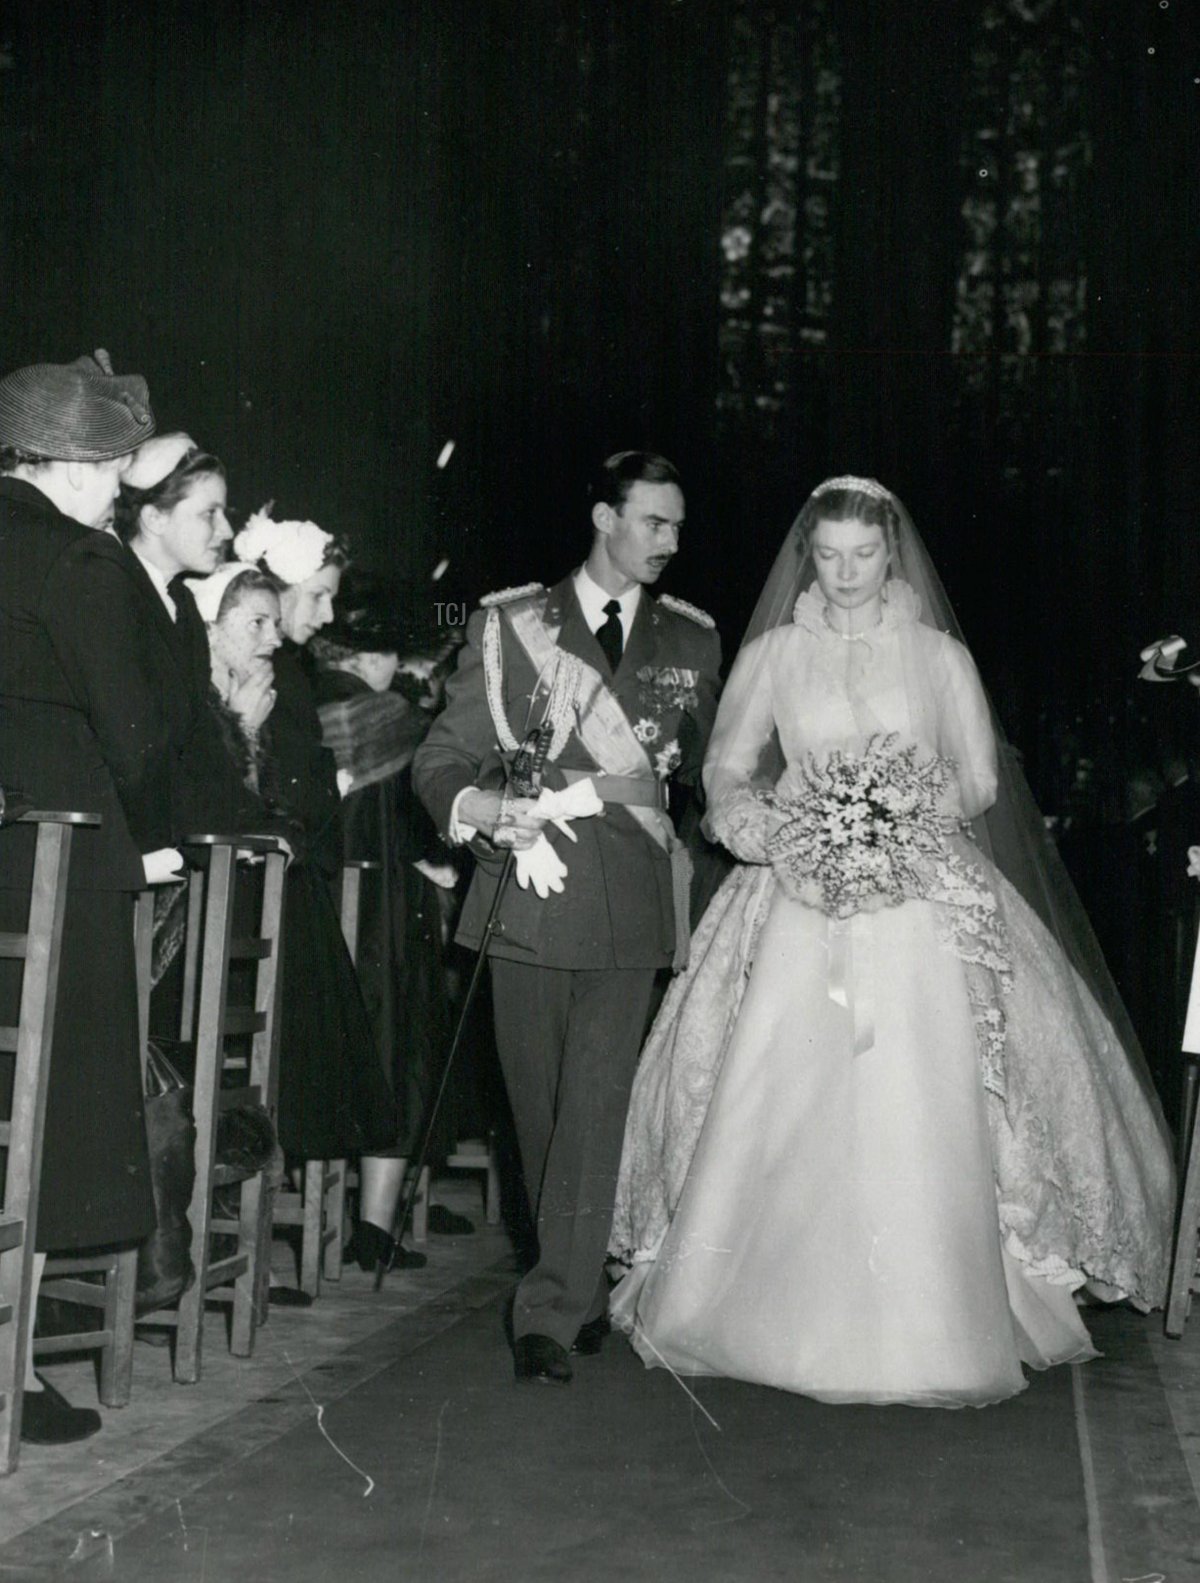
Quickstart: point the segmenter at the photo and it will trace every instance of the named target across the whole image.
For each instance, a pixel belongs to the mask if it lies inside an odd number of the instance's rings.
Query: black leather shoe
[[[427,1216],[427,1225],[430,1232],[440,1235],[453,1236],[472,1234],[475,1230],[474,1224],[468,1217],[458,1214],[442,1204],[435,1203],[428,1205]]]
[[[605,1338],[611,1333],[611,1324],[607,1314],[581,1325],[571,1349],[573,1354],[591,1356],[600,1353]]]
[[[426,1255],[400,1246],[388,1233],[372,1223],[362,1220],[356,1223],[351,1239],[345,1246],[343,1252],[343,1263],[356,1262],[364,1273],[375,1272],[382,1263],[385,1273],[393,1269],[422,1269],[427,1263]]]
[[[272,1306],[297,1308],[312,1308],[314,1301],[313,1296],[298,1288],[270,1285],[267,1298]]]
[[[514,1342],[514,1358],[515,1376],[518,1382],[533,1381],[563,1386],[570,1383],[573,1376],[568,1354],[564,1348],[550,1337],[536,1334],[526,1334]]]
[[[54,1387],[38,1375],[43,1387],[41,1391],[26,1390],[23,1399],[21,1439],[27,1443],[52,1445],[73,1443],[88,1438],[101,1428],[101,1415],[94,1409],[72,1407]]]

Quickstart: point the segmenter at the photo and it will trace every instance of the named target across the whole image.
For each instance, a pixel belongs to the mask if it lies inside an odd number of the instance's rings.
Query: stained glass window
[[[739,0],[732,24],[727,116],[726,191],[721,240],[722,250],[719,413],[732,423],[752,415],[759,435],[767,439],[795,397],[798,355],[826,343],[834,286],[831,213],[839,171],[841,73],[830,0],[780,8]]]

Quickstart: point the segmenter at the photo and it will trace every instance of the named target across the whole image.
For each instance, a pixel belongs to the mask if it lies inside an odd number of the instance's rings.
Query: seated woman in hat
[[[123,672],[137,665],[122,632],[107,623],[88,553],[107,523],[129,455],[155,432],[145,382],[138,376],[114,376],[106,353],[68,365],[36,365],[0,378],[0,777],[6,793],[36,807],[96,813],[102,824],[77,832],[72,850],[45,1123],[35,1270],[39,1283],[46,1249],[64,1252],[137,1243],[154,1227],[140,1070],[133,942],[133,901],[150,872],[178,861],[153,852],[160,835],[129,816],[148,762],[130,731],[129,699],[121,692]],[[92,1408],[74,1408],[35,1373],[28,1358],[21,1436],[30,1442],[57,1443],[85,1438],[101,1426]],[[0,930],[20,932],[27,926],[33,831],[17,827],[0,831]],[[16,1024],[21,963],[0,960],[0,1024]],[[0,1112],[5,1113],[11,1070],[0,1059]]]
[[[238,571],[228,564],[207,580],[189,583],[208,628],[213,682],[210,705],[215,751],[224,756],[228,825],[236,830],[284,834],[295,853],[286,879],[284,946],[281,962],[280,1067],[277,1127],[281,1147],[292,1161],[345,1157],[390,1144],[395,1130],[393,1097],[375,1056],[371,1026],[334,906],[332,887],[341,870],[341,832],[336,774],[332,758],[322,747],[315,703],[297,651],[330,617],[344,557],[331,536],[310,523],[273,522],[260,512],[234,541],[243,563]]]
[[[317,660],[316,693],[325,745],[333,752],[345,794],[342,806],[346,859],[378,863],[363,889],[357,968],[376,1034],[381,1062],[396,1095],[397,1131],[391,1148],[361,1160],[359,1216],[348,1252],[364,1269],[412,1267],[421,1257],[399,1246],[393,1235],[407,1165],[420,1146],[449,1042],[450,1021],[438,887],[453,887],[457,875],[431,821],[411,789],[412,756],[432,721],[421,701],[393,689],[401,673],[414,682],[429,675],[452,645],[431,618],[435,607],[414,590],[389,589],[375,579],[351,573],[342,589],[335,621],[312,641]],[[450,1107],[443,1102],[427,1158],[444,1156],[456,1141]],[[471,1222],[438,1204],[430,1208],[430,1225],[445,1232],[473,1231]]]

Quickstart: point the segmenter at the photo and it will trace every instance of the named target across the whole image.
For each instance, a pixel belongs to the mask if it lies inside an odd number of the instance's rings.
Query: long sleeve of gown
[[[974,819],[991,807],[997,796],[997,760],[996,741],[989,708],[975,665],[966,649],[953,639],[945,638],[942,652],[943,670],[938,708],[939,753],[955,762],[964,818]]]
[[[723,692],[704,765],[703,781],[708,804],[706,823],[710,835],[742,862],[767,863],[766,843],[783,820],[764,803],[754,784],[766,747],[775,729],[770,674],[770,633],[747,646],[736,661]]]

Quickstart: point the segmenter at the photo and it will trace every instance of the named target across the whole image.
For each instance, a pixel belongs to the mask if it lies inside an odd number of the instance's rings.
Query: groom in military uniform
[[[517,1128],[526,1185],[538,1228],[539,1260],[516,1289],[512,1318],[516,1378],[566,1384],[571,1380],[570,1352],[597,1352],[608,1329],[605,1260],[628,1101],[656,971],[686,962],[689,864],[667,812],[667,781],[696,782],[715,712],[721,646],[711,618],[683,601],[648,593],[678,549],[685,501],[676,468],[652,453],[627,450],[604,462],[594,492],[592,546],[584,564],[547,592],[539,583],[488,596],[472,617],[445,707],[414,759],[414,786],[451,842],[469,841],[478,861],[457,937],[467,946],[482,946],[507,846],[516,848],[517,883],[504,892],[489,949],[497,1046]],[[562,794],[567,814],[558,825],[536,806],[538,792]],[[603,809],[585,817],[573,789],[589,778]]]

